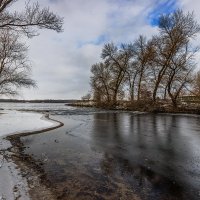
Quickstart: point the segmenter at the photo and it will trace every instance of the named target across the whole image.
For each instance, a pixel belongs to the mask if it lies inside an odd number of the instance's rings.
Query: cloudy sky
[[[200,22],[200,0],[39,0],[40,6],[48,6],[50,9],[64,18],[64,31],[58,34],[54,31],[44,30],[40,31],[40,35],[30,40],[26,41],[29,48],[29,57],[32,63],[32,77],[37,81],[38,89],[26,89],[21,91],[21,95],[17,98],[24,99],[79,99],[90,90],[89,81],[91,65],[99,61],[102,47],[104,43],[112,41],[117,43],[134,41],[140,34],[144,34],[148,38],[157,32],[156,22],[161,13],[169,13],[179,8],[185,11],[194,11],[196,18]],[[24,3],[22,0],[12,5],[12,9],[19,10],[23,8]]]

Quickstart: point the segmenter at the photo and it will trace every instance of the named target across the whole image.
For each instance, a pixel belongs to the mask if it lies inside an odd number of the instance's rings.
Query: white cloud
[[[148,14],[152,11],[156,4],[156,0],[146,1],[148,0],[90,0],[45,0],[38,2],[43,6],[49,6],[51,10],[52,10],[65,18],[64,28],[64,32],[59,34],[52,31],[43,30],[39,36],[27,41],[29,48],[29,54],[33,67],[33,77],[38,83],[38,90],[23,90],[23,98],[28,99],[32,99],[51,98],[56,99],[79,98],[90,90],[89,81],[91,65],[99,61],[100,57],[101,49],[103,45],[102,41],[113,41],[118,43],[123,42],[132,42],[139,34],[143,34],[149,37],[158,32],[156,28],[151,26],[147,19]],[[12,6],[17,10],[22,8],[22,0]],[[182,1],[182,6],[187,5],[187,0],[179,0]]]

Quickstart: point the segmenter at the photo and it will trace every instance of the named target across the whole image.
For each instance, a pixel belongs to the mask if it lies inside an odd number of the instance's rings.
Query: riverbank
[[[33,185],[37,185],[40,180],[38,179],[35,173],[32,178],[26,176],[26,172],[32,171],[35,172],[32,168],[27,168],[27,165],[23,162],[24,160],[24,156],[19,154],[19,150],[17,144],[13,143],[12,138],[19,138],[23,135],[26,135],[40,133],[44,131],[52,130],[59,127],[63,126],[63,124],[55,120],[49,118],[47,114],[36,113],[30,112],[21,112],[12,110],[2,110],[2,114],[0,118],[1,123],[0,126],[1,130],[0,135],[0,178],[1,176],[0,185],[0,199],[5,200],[3,199],[16,200],[24,200],[24,199],[28,200],[30,195],[29,192],[32,186],[30,183],[31,181]],[[42,184],[39,188],[43,188]]]
[[[66,103],[67,106],[78,107],[84,107],[89,108],[87,107],[96,108],[107,110],[129,111],[149,112],[150,113],[159,113],[185,114],[195,114],[200,115],[200,107],[199,103],[198,105],[180,105],[175,108],[171,105],[169,103],[167,104],[161,103],[155,104],[151,102],[147,102],[125,103],[119,103],[119,104],[115,106],[103,104],[96,104],[93,102],[83,101],[81,101],[73,103],[67,104]]]
[[[11,142],[12,147],[6,151],[11,152],[12,152],[11,157],[11,161],[18,167],[19,173],[23,178],[26,182],[26,187],[25,189],[28,194],[29,199],[34,200],[40,200],[44,199],[53,200],[57,199],[52,188],[49,187],[44,171],[40,165],[40,163],[39,163],[30,156],[25,154],[24,152],[24,148],[23,144],[19,138],[23,136],[21,135],[31,135],[32,133],[28,133],[24,134],[24,133],[19,136],[11,136],[7,137],[7,140]],[[35,134],[37,133],[32,132]]]

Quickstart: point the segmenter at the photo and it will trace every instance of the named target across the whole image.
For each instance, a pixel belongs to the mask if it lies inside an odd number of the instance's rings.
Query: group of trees
[[[23,87],[32,87],[36,86],[35,81],[31,79],[30,74],[31,66],[27,56],[27,49],[26,45],[22,41],[22,37],[26,36],[29,38],[38,35],[37,29],[50,29],[61,33],[62,29],[63,19],[56,15],[47,8],[40,8],[38,3],[31,4],[28,2],[25,6],[24,11],[20,12],[17,11],[13,12],[9,12],[9,7],[17,1],[15,0],[1,0],[0,3],[0,95],[13,95],[17,94],[18,88]]]
[[[101,54],[102,62],[95,64],[91,67],[91,85],[93,93],[93,97],[97,102],[112,105],[116,105],[118,100],[121,100],[128,96],[128,99],[133,102],[138,101],[147,100],[155,102],[159,99],[170,99],[175,108],[177,105],[177,100],[180,95],[186,93],[190,89],[194,79],[194,72],[196,65],[194,57],[199,48],[191,46],[191,42],[200,31],[200,27],[194,19],[193,13],[184,14],[182,10],[178,10],[173,13],[166,15],[162,15],[159,19],[158,25],[159,33],[148,40],[144,36],[140,36],[133,43],[127,44],[116,45],[112,43],[105,44]]]

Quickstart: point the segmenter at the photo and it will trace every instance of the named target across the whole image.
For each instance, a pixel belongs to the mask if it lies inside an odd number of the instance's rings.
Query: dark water
[[[130,199],[159,200],[182,200],[196,200],[200,199],[200,117],[187,115],[149,114],[145,113],[141,114],[121,112],[111,112],[82,109],[70,109],[61,110],[53,112],[53,118],[62,121],[65,125],[59,129],[36,135],[29,136],[21,138],[26,148],[25,152],[33,156],[37,160],[43,162],[43,167],[49,180],[60,195],[60,199]]]

